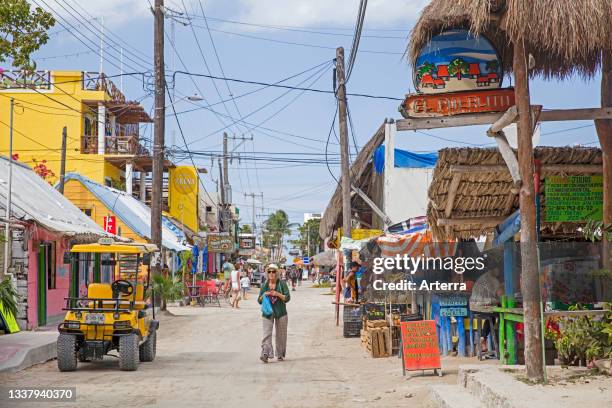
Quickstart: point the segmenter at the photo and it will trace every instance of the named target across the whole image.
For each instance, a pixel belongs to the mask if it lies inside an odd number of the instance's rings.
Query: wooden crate
[[[366,324],[366,327],[369,329],[379,328],[388,326],[388,324],[386,320],[368,320]]]
[[[387,357],[391,355],[391,350],[389,346],[390,342],[390,335],[388,327],[379,327],[375,328],[369,328],[361,332],[362,345],[371,356],[375,358],[383,357]]]

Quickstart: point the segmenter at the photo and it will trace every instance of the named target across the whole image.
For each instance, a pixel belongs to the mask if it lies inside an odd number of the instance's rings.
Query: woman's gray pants
[[[285,358],[287,337],[287,332],[288,316],[286,315],[279,318],[274,317],[269,319],[262,317],[263,327],[262,356],[267,355],[268,358],[274,358],[275,356],[274,349],[272,343],[272,338],[273,326],[276,326],[276,335],[275,339],[276,347],[276,357]]]

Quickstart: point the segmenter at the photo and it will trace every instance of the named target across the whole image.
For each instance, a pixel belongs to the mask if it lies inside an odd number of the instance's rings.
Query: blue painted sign
[[[304,265],[309,265],[309,257],[306,256],[302,258],[302,261]]]
[[[417,58],[413,73],[414,85],[419,93],[430,94],[500,88],[503,75],[500,57],[487,38],[481,36],[476,36],[463,29],[446,30],[431,39],[429,43],[423,48]]]

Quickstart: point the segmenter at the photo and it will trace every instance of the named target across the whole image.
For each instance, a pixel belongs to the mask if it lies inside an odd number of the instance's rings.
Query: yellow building
[[[146,173],[151,171],[151,155],[141,144],[139,138],[139,125],[152,120],[139,103],[126,101],[125,97],[113,83],[102,74],[77,71],[43,71],[29,72],[0,70],[0,154],[8,155],[9,145],[10,99],[14,99],[13,130],[13,152],[19,161],[33,167],[51,183],[58,181],[60,173],[62,136],[63,127],[67,129],[66,150],[66,172],[76,172],[104,185],[122,188],[146,201],[146,188],[139,188],[146,184]],[[139,171],[141,179],[139,183],[134,182],[133,171]]]

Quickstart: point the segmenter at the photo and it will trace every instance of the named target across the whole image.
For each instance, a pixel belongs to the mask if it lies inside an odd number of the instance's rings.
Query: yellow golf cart
[[[108,275],[106,280],[113,283],[101,283],[98,270],[98,278],[87,284],[87,295],[80,298],[78,294],[66,298],[66,317],[58,326],[57,357],[59,371],[74,371],[77,367],[77,361],[84,362],[101,359],[112,350],[118,350],[120,370],[133,371],[137,369],[139,362],[149,362],[154,360],[156,352],[156,333],[159,323],[155,320],[154,293],[148,294],[150,274],[150,254],[157,251],[156,245],[135,243],[118,243],[109,238],[102,238],[97,244],[74,245],[71,250],[72,261],[77,264],[78,275],[87,282],[90,275],[90,262],[82,262],[82,259],[89,260],[92,253],[98,262],[97,268],[104,267]]]

